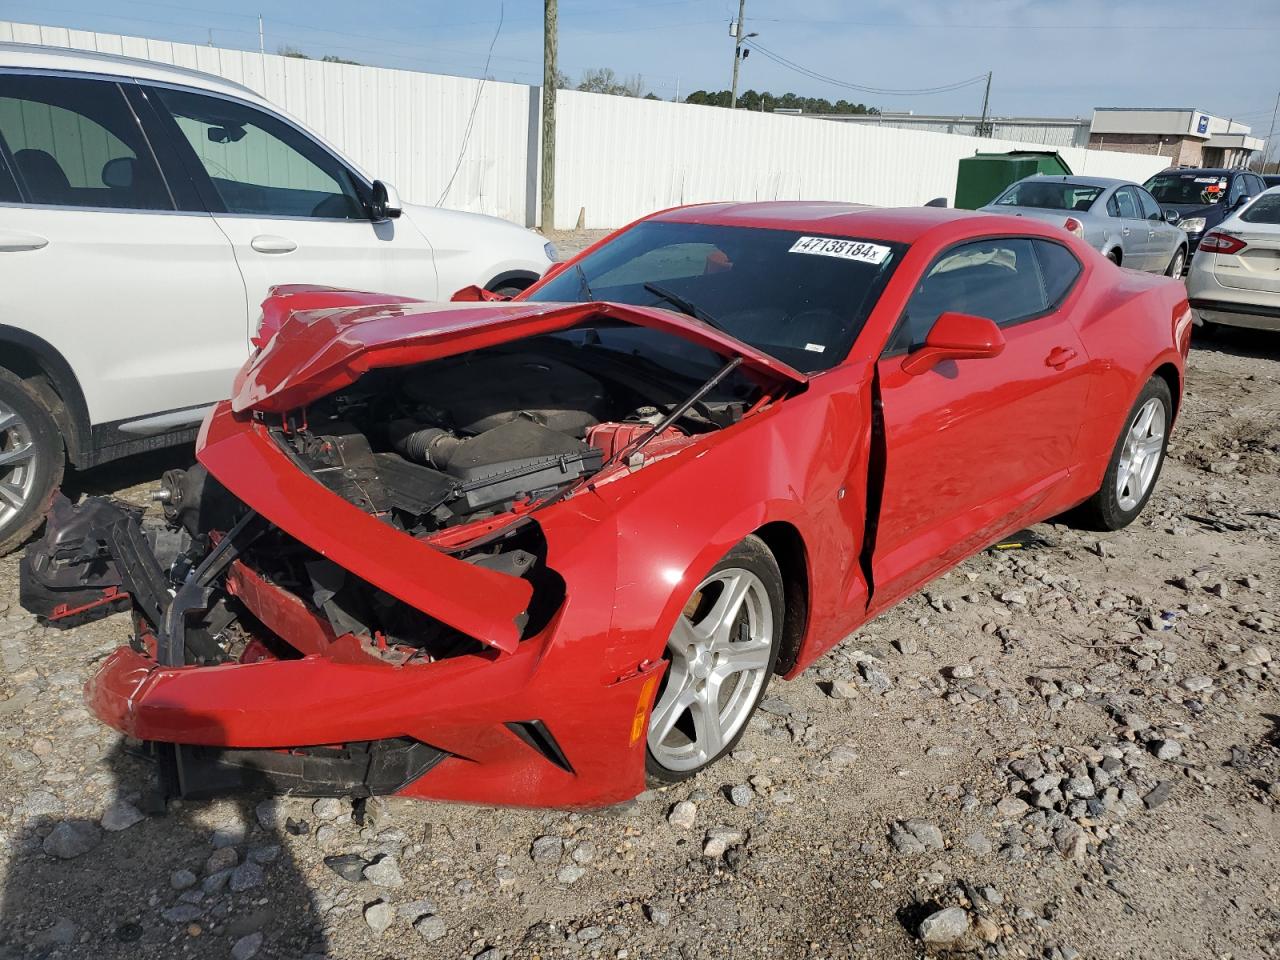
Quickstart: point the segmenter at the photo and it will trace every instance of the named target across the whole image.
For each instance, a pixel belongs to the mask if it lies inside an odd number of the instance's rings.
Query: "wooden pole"
[[[544,68],[542,98],[541,176],[541,226],[544,232],[555,229],[555,151],[556,129],[555,110],[557,87],[557,38],[558,0],[544,0]]]
[[[731,95],[729,109],[736,109],[736,103],[738,87],[741,48],[745,35],[744,23],[745,9],[745,0],[739,0],[739,11],[736,29],[734,51],[734,59],[732,72]]]

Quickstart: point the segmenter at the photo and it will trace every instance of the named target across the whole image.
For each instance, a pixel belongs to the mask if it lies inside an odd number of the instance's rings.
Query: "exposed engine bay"
[[[356,505],[417,536],[535,504],[592,475],[645,440],[648,448],[726,426],[741,418],[751,397],[745,389],[740,396],[698,401],[671,417],[690,386],[673,378],[662,384],[619,365],[589,372],[556,355],[567,351],[556,342],[546,351],[527,341],[402,369],[374,371],[349,388],[315,404],[273,431],[281,444],[317,480]]]
[[[733,376],[739,360],[721,362],[709,381],[675,373],[645,358],[548,335],[412,366],[375,369],[338,391],[284,417],[257,415],[273,439],[302,471],[367,514],[469,564],[529,581],[533,600],[516,622],[525,637],[543,628],[564,598],[563,583],[547,563],[539,526],[527,520],[612,465],[635,470],[649,457],[740,420],[761,391],[749,377]],[[71,626],[132,606],[136,626],[135,647],[163,664],[215,664],[291,658],[345,647],[345,656],[401,664],[487,651],[481,643],[377,588],[266,522],[227,491],[202,465],[167,472],[154,498],[163,505],[163,522],[137,507],[101,498],[55,504],[44,538],[31,545],[23,562],[23,604],[53,625]],[[280,603],[281,587],[293,600]]]

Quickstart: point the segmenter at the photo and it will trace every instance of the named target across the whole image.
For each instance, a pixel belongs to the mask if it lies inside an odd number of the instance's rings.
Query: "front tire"
[[[1180,246],[1174,255],[1165,272],[1167,277],[1181,278],[1186,261],[1186,248]]]
[[[62,478],[65,459],[63,441],[53,416],[36,392],[10,371],[0,368],[0,557],[22,545],[43,521]]]
[[[1163,378],[1155,375],[1145,384],[1128,416],[1114,449],[1100,489],[1080,508],[1079,515],[1084,525],[1096,530],[1113,531],[1129,525],[1141,512],[1153,492],[1164,462],[1172,416],[1172,399],[1169,386]]]
[[[687,779],[714,763],[738,743],[767,688],[779,654],[784,618],[785,591],[777,561],[761,539],[750,535],[728,552],[691,594],[670,635],[665,655],[669,665],[649,719],[646,772],[657,783],[672,783]]]

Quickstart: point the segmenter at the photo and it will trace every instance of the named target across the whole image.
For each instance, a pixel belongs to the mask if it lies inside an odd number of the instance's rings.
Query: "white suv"
[[[267,290],[278,284],[311,283],[442,300],[468,284],[513,293],[539,277],[555,257],[544,237],[494,217],[400,204],[394,189],[368,177],[331,147],[248,89],[214,76],[145,61],[37,46],[0,43],[0,555],[14,548],[38,525],[62,476],[64,460],[80,468],[192,439],[208,406],[228,395],[235,371],[244,363]]]

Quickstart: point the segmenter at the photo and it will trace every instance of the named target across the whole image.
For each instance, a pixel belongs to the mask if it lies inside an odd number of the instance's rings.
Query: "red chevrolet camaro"
[[[734,747],[775,672],[789,678],[877,613],[1015,528],[1065,513],[1107,530],[1130,524],[1153,492],[1181,395],[1192,319],[1181,283],[1119,269],[1068,232],[1026,219],[933,209],[879,210],[801,202],[699,205],[656,214],[615,233],[555,270],[513,302],[491,302],[475,289],[446,305],[322,288],[281,288],[265,305],[260,348],[201,430],[197,468],[166,477],[163,528],[108,502],[60,503],[24,568],[24,597],[36,604],[72,587],[102,592],[61,614],[132,605],[137,635],[108,658],[85,692],[94,714],[153,747],[178,790],[190,796],[254,782],[304,793],[382,794],[497,804],[598,807],[700,771]],[[90,572],[88,542],[114,558]]]

